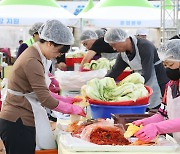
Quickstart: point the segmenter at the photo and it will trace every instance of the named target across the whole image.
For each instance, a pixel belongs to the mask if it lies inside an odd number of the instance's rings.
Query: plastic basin
[[[132,70],[124,70],[116,79],[117,81],[121,81],[122,80],[132,73]]]
[[[110,102],[98,100],[96,100],[88,98],[87,99],[89,103],[90,104],[101,105],[116,106],[131,106],[144,105],[148,104],[149,99],[153,92],[153,91],[150,87],[146,86],[145,87],[148,91],[148,95],[137,99],[135,102],[132,100],[126,101],[114,102]]]
[[[92,117],[93,119],[102,118],[111,118],[111,113],[116,114],[144,114],[148,105],[149,104],[144,105],[132,106],[114,106],[100,105],[90,104],[90,108]]]
[[[69,66],[74,66],[74,63],[81,63],[81,62],[83,58],[84,57],[81,57],[77,58],[66,58],[66,65]]]

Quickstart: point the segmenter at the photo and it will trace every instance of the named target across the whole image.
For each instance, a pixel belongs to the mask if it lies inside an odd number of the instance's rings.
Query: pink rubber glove
[[[85,117],[86,115],[84,111],[81,107],[71,104],[65,103],[61,101],[59,101],[59,103],[57,107],[52,110],[60,112],[67,114],[81,115],[81,116]]]
[[[51,82],[51,83],[57,87],[59,87],[59,83],[51,73],[48,73],[49,78],[50,76]]]
[[[51,83],[49,87],[49,89],[51,92],[58,93],[60,92],[60,87],[57,87],[55,86]]]
[[[164,117],[159,113],[156,114],[150,117],[142,119],[143,120],[137,120],[133,122],[131,122],[135,125],[140,126],[142,124],[144,126],[148,125],[147,124],[160,122],[163,121],[164,121]]]
[[[75,102],[79,102],[83,100],[80,98],[66,97],[64,97],[52,92],[50,92],[51,96],[58,100],[58,101],[62,101],[66,103],[73,104]]]
[[[138,131],[135,135],[139,140],[146,141],[150,141],[154,139],[155,139],[156,136],[160,134],[172,133],[176,132],[180,132],[180,118],[172,120],[167,120],[160,122],[156,123],[152,123],[147,125]]]
[[[79,69],[80,72],[84,71],[83,70],[83,66],[80,66]]]
[[[49,90],[55,93],[59,93],[60,90],[59,83],[53,76],[51,73],[48,73],[49,78],[50,76],[51,82],[51,83],[49,87]]]

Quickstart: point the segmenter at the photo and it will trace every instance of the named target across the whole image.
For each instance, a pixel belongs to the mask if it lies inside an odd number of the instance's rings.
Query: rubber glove
[[[83,66],[80,66],[79,69],[80,72],[84,71],[83,70]]]
[[[49,89],[51,92],[58,93],[60,92],[60,87],[57,87],[51,83],[49,87]]]
[[[71,104],[66,103],[62,101],[59,101],[59,103],[57,107],[53,109],[54,111],[61,112],[65,114],[69,114],[80,115],[84,117],[86,116],[85,112],[84,111],[81,107]]]
[[[79,102],[83,100],[80,98],[66,97],[61,96],[56,93],[50,92],[51,96],[58,100],[58,101],[62,101],[66,103],[73,104],[75,102]]]
[[[60,89],[59,82],[54,78],[56,77],[52,77],[54,76],[50,73],[48,73],[49,78],[50,76],[51,82],[51,83],[49,87],[49,90],[55,93],[59,93]]]
[[[140,140],[145,141],[150,141],[156,138],[157,135],[162,134],[171,133],[180,132],[180,118],[176,119],[170,120],[161,121],[163,122],[153,123],[149,124],[145,126],[136,133],[135,132],[135,136]]]
[[[49,78],[50,76],[51,82],[51,83],[57,87],[59,87],[59,83],[51,73],[48,73]]]
[[[156,114],[150,117],[142,119],[143,120],[137,120],[131,123],[137,126],[140,126],[142,124],[144,126],[148,125],[147,124],[160,122],[163,121],[164,121],[164,117],[159,113]]]

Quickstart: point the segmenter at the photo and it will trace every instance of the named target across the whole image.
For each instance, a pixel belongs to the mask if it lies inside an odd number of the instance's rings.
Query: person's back
[[[28,49],[28,45],[25,43],[23,43],[19,46],[16,57],[18,58],[27,47]]]

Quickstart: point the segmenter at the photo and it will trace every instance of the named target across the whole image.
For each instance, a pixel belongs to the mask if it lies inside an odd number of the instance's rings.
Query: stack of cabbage
[[[144,78],[138,73],[134,73],[130,75],[117,84],[116,83],[113,78],[107,77],[106,77],[102,79],[98,79],[96,78],[89,81],[88,81],[87,85],[85,85],[81,88],[81,92],[83,96],[86,96],[92,99],[106,101],[111,102],[115,102],[131,100],[136,101],[137,98],[143,97],[148,95],[148,91],[147,90],[144,86]]]
[[[100,58],[97,60],[93,60],[89,63],[85,63],[83,66],[84,69],[96,70],[101,69],[105,69],[110,70],[115,63],[116,60],[115,59],[111,61],[107,60],[109,59],[104,58]]]
[[[66,54],[66,58],[75,58],[84,57],[85,53],[86,52],[80,51],[78,52],[70,52]]]

